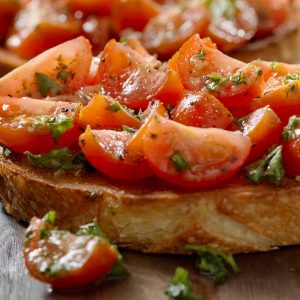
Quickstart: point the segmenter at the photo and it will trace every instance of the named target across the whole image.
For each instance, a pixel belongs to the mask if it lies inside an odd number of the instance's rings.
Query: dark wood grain
[[[237,260],[242,270],[241,274],[232,276],[225,284],[216,286],[201,276],[194,268],[194,257],[158,255],[146,255],[130,252],[124,252],[125,263],[131,275],[126,281],[106,283],[85,291],[77,291],[71,294],[52,292],[44,285],[30,278],[25,269],[21,252],[22,233],[24,229],[1,210],[0,217],[0,300],[29,300],[36,299],[59,300],[71,299],[78,300],[86,299],[133,300],[160,300],[167,299],[163,292],[168,285],[175,269],[179,265],[187,268],[190,272],[195,292],[209,300],[292,300],[300,299],[300,247],[292,247],[269,253],[238,255]]]

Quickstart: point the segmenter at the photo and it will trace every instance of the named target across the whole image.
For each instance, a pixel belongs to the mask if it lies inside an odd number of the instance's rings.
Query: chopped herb
[[[38,87],[40,93],[42,97],[45,97],[51,93],[51,95],[55,96],[60,94],[62,90],[62,87],[57,83],[51,79],[45,74],[36,72],[34,76],[35,77],[35,81]]]
[[[284,77],[283,82],[286,84],[292,83],[297,80],[300,80],[300,72],[296,72],[294,73],[290,73]]]
[[[296,137],[296,135],[295,131],[300,125],[300,117],[295,116],[291,116],[288,123],[284,128],[282,136],[285,141],[287,141]]]
[[[218,89],[228,81],[228,79],[223,77],[223,78],[219,75],[211,75],[206,77],[206,89],[209,91],[218,91]]]
[[[65,83],[66,83],[69,75],[69,72],[66,70],[62,70],[58,72],[57,75],[57,79],[59,79],[63,81]]]
[[[274,72],[276,68],[281,64],[276,61],[272,61],[274,62],[271,62],[271,68],[272,72]]]
[[[230,81],[236,86],[238,86],[242,84],[247,84],[247,82],[241,71],[239,72],[237,73],[239,74],[235,74],[231,76],[230,77]]]
[[[226,278],[231,274],[226,266],[226,264],[230,266],[232,270],[236,273],[241,272],[235,261],[232,254],[226,254],[216,249],[209,247],[205,246],[193,245],[186,245],[185,248],[187,250],[192,250],[197,252],[196,268],[200,271],[200,273],[206,276],[213,281],[218,284],[224,282]]]
[[[137,129],[129,127],[125,125],[122,125],[122,130],[128,132],[128,133],[132,133],[132,134],[136,133]]]
[[[206,52],[204,50],[200,50],[197,54],[193,56],[193,58],[198,59],[202,61],[204,61],[206,56]]]
[[[170,160],[174,165],[177,172],[182,172],[188,169],[189,167],[189,165],[187,161],[177,152],[171,157],[170,156]]]
[[[112,103],[107,107],[107,110],[111,110],[113,112],[119,112],[117,111],[121,110],[121,106],[119,102],[117,101],[116,101]]]
[[[282,163],[282,146],[280,145],[270,150],[268,154],[266,154],[263,158],[258,161],[251,164],[246,167],[246,178],[250,180],[252,183],[257,184],[261,183],[265,179],[272,183],[277,185],[281,184],[285,174],[284,169]]]
[[[5,147],[1,146],[0,147],[0,155],[2,155],[4,157],[9,157],[12,153],[13,152],[9,149]]]
[[[193,295],[192,285],[189,279],[189,274],[187,270],[181,267],[177,267],[175,271],[175,273],[172,279],[171,284],[165,291],[165,294],[170,298],[168,299],[181,300],[201,300],[202,298],[194,294]]]
[[[43,218],[43,220],[52,225],[54,225],[56,220],[56,212],[52,210],[48,212]]]
[[[238,11],[237,2],[237,0],[206,0],[205,3],[206,5],[210,10],[213,18],[216,19],[223,17],[229,19],[235,19],[236,15]]]
[[[93,172],[95,170],[93,166],[89,163],[84,155],[80,150],[75,156],[73,160],[73,164],[77,166],[78,169],[83,168],[89,173]],[[82,141],[84,141],[83,139]]]
[[[74,158],[69,148],[59,148],[48,153],[44,154],[35,155],[29,152],[25,152],[31,164],[36,167],[41,168],[47,168],[56,169],[69,170],[74,169],[77,167],[74,163]]]
[[[39,235],[40,239],[43,239],[48,238],[50,233],[49,228],[45,227],[44,227],[40,229],[40,233]]]
[[[122,36],[119,41],[120,41],[120,43],[127,45],[128,43],[128,37],[124,36]]]
[[[108,239],[104,232],[101,230],[99,225],[97,221],[95,220],[91,223],[80,226],[79,230],[77,231],[76,235],[80,236],[87,235],[91,235],[100,237],[106,239],[104,240],[108,240]]]

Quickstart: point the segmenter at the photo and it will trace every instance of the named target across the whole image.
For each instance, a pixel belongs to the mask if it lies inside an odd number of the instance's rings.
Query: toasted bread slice
[[[300,243],[300,183],[288,178],[281,187],[275,187],[265,184],[254,186],[239,176],[219,188],[204,191],[192,192],[176,189],[153,178],[132,184],[113,182],[103,177],[99,173],[82,175],[69,173],[62,176],[55,176],[53,171],[37,169],[29,165],[25,158],[14,157],[9,159],[0,156],[0,192],[1,200],[8,213],[16,218],[28,222],[32,216],[42,216],[51,209],[56,210],[58,215],[58,225],[64,228],[74,230],[80,225],[97,218],[101,227],[113,242],[120,246],[144,252],[161,253],[185,253],[183,246],[188,243],[214,246],[233,253],[267,251],[282,246]]]

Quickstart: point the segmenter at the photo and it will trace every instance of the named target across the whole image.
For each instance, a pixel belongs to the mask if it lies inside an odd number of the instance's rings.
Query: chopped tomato
[[[128,46],[118,42],[111,40],[106,46],[101,55],[101,59],[99,69],[99,76],[101,85],[107,94],[130,108],[137,109],[145,109],[150,101],[155,97],[166,83],[168,79],[168,75],[161,68],[159,62],[156,66],[148,62],[146,58],[142,56]]]
[[[284,168],[287,175],[292,176],[300,176],[300,121],[300,117],[292,116],[289,121],[288,125],[285,128],[283,132],[283,141],[282,143],[283,147],[283,151],[282,155]]]
[[[125,125],[129,127],[138,128],[140,127],[140,121],[131,113],[117,101],[114,101],[111,97],[103,95],[95,94],[90,102],[81,111],[80,115],[79,122],[82,128],[86,128],[89,124],[91,128],[100,129],[122,129],[122,125]]]
[[[255,35],[259,37],[264,37],[275,33],[278,28],[284,24],[289,20],[290,12],[290,0],[263,0],[265,1],[257,0],[247,0],[252,7],[254,7],[258,17],[258,29]]]
[[[65,1],[71,10],[73,12],[80,11],[84,13],[85,14],[95,14],[103,16],[106,16],[110,14],[112,9],[113,4],[113,0],[83,0],[85,1],[79,0],[65,0]]]
[[[286,124],[288,120],[292,115],[296,114],[300,114],[300,80],[288,80],[286,81],[284,77],[271,77],[267,83],[265,93],[262,97],[254,99],[251,103],[250,106],[253,111],[264,106],[269,105],[272,110],[280,117],[284,124]]]
[[[182,100],[175,108],[172,114],[172,119],[175,121],[185,125],[199,127],[212,127],[221,128],[225,129],[233,120],[232,114],[228,111],[221,102],[212,95],[205,92],[201,93],[190,93],[186,94]]]
[[[177,61],[177,68],[183,83],[186,88],[193,91],[200,91],[204,89],[211,93],[223,103],[228,109],[238,106],[242,106],[248,104],[254,98],[262,95],[264,86],[263,71],[259,68],[252,64],[245,64],[239,61],[225,55],[215,48],[214,44],[208,39],[201,40],[198,34],[191,38],[180,48]]]
[[[125,39],[127,45],[138,53],[142,56],[150,63],[156,64],[157,63],[157,59],[152,55],[149,54],[149,53],[144,47],[141,42],[137,38],[133,37],[126,37]]]
[[[23,253],[26,266],[31,276],[56,288],[74,288],[89,285],[98,281],[108,274],[117,261],[118,253],[115,247],[111,245],[104,239],[98,236],[90,235],[76,235],[69,232],[56,229],[52,224],[43,219],[33,218],[25,234],[25,241]]]
[[[132,134],[128,132],[124,131],[121,132],[109,130],[92,130],[88,128],[80,137],[80,144],[82,151],[89,162],[93,166],[99,171],[112,178],[127,181],[137,180],[151,176],[152,172],[148,166],[143,156],[127,151],[126,146],[127,141],[129,140]]]
[[[139,31],[143,30],[146,25],[149,21],[152,18],[159,13],[159,6],[152,0],[115,0],[115,2],[112,11],[112,17],[114,26],[117,33],[121,33],[122,29],[129,28]]]
[[[268,106],[262,108],[255,111],[248,116],[242,119],[242,128],[243,134],[247,136],[251,139],[252,145],[251,151],[247,162],[253,162],[261,158],[267,151],[271,147],[279,142],[283,127],[283,125],[280,119],[274,111]]]
[[[206,34],[217,44],[219,49],[226,52],[231,51],[244,44],[254,36],[257,30],[258,22],[257,16],[254,9],[249,5],[247,1],[243,0],[228,1],[212,0],[209,5],[211,13],[211,21]]]
[[[81,21],[74,18],[67,14],[65,10],[61,6],[58,1],[54,2],[51,0],[36,0],[34,1],[29,1],[27,5],[20,11],[14,24],[14,29],[12,34],[7,41],[7,47],[13,52],[24,58],[31,58],[41,53],[50,48],[68,40],[76,37],[81,34]]]
[[[249,155],[251,143],[249,138],[241,136],[242,135],[220,129],[211,128],[207,129],[185,126],[178,123],[156,115],[148,126],[147,131],[144,137],[144,152],[145,156],[156,175],[174,184],[185,187],[196,188],[207,187],[221,182],[233,176],[242,166]]]
[[[202,36],[206,30],[208,23],[208,11],[202,3],[197,3],[193,2],[191,3],[186,3],[184,7],[178,6],[174,6],[168,9],[164,10],[158,15],[151,19],[146,26],[142,34],[142,44],[152,53],[156,53],[161,58],[168,58],[178,50],[185,41],[198,32]]]
[[[23,65],[17,68],[0,79],[0,95],[5,96],[19,97],[28,96],[35,98],[42,98],[48,96],[55,96],[59,94],[74,92],[84,85],[88,85],[90,67],[92,58],[91,47],[90,43],[84,37],[80,37],[64,43],[46,51]]]
[[[141,116],[142,122],[142,124],[138,131],[132,135],[132,136],[127,142],[126,148],[129,152],[136,153],[140,155],[143,155],[143,137],[146,131],[149,124],[154,116],[157,114],[164,117],[168,117],[168,113],[164,106],[159,101],[155,101],[155,102],[150,103],[148,107],[143,113]]]
[[[56,142],[61,146],[69,147],[73,145],[78,139],[80,132],[78,129],[78,120],[80,105],[66,102],[60,102],[44,101],[27,98],[22,98],[18,99],[9,97],[0,97],[0,143],[5,146],[18,153],[29,151],[35,154],[45,153],[55,149],[57,147]],[[51,131],[49,118],[57,116],[58,120],[51,120],[58,128],[57,132]],[[66,126],[66,118],[70,120],[70,125]]]

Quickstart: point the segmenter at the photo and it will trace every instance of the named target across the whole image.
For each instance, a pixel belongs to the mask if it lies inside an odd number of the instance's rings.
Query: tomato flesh
[[[257,160],[261,158],[267,151],[272,146],[276,144],[280,141],[283,125],[280,119],[274,111],[267,106],[262,108],[255,111],[242,120],[242,128],[243,134],[247,136],[251,139],[252,145],[251,151],[247,162],[252,162]]]
[[[66,231],[60,231],[56,229],[50,224],[41,219],[33,218],[27,231],[27,238],[23,252],[26,266],[31,276],[56,288],[73,288],[85,286],[96,282],[103,278],[112,268],[117,260],[118,254],[117,250],[102,238],[95,236],[77,236]]]
[[[207,129],[185,126],[178,123],[156,115],[148,126],[147,131],[144,137],[144,151],[146,159],[156,175],[176,185],[193,188],[201,188],[210,186],[223,181],[233,176],[242,166],[246,160],[249,154],[251,144],[249,138],[225,130],[212,128]]]
[[[166,83],[168,79],[168,75],[159,66],[157,68],[145,58],[129,47],[112,39],[106,46],[101,55],[101,59],[99,69],[99,74],[100,82],[106,93],[130,108],[137,109],[143,109],[147,108],[148,104],[158,93]]]
[[[136,180],[148,177],[152,175],[152,171],[151,171],[143,157],[134,153],[126,152],[126,144],[132,134],[124,131],[120,132],[109,130],[95,130],[87,129],[80,137],[80,144],[82,151],[87,159],[97,170],[110,177],[116,179],[128,181]]]
[[[188,126],[201,127],[212,127],[221,128],[225,129],[233,120],[232,114],[228,111],[221,102],[212,95],[205,93],[190,93],[186,94],[182,100],[175,108],[172,114],[172,119],[177,122]]]
[[[34,154],[39,154],[48,152],[57,148],[57,146],[52,136],[49,128],[46,124],[40,123],[34,125],[36,120],[42,116],[53,116],[64,115],[73,121],[73,128],[68,129],[60,138],[57,145],[68,147],[71,147],[78,139],[80,132],[78,128],[78,117],[80,108],[80,104],[73,104],[66,102],[61,102],[43,101],[34,99],[26,98],[17,99],[9,97],[0,97],[0,115],[1,119],[0,124],[0,143],[5,146],[18,153],[22,153],[26,151],[30,151]]]
[[[282,152],[283,162],[284,168],[287,175],[297,177],[295,176],[300,176],[300,137],[299,128],[295,130],[295,136],[291,139],[287,141],[283,141],[282,146],[283,144],[283,154]]]

